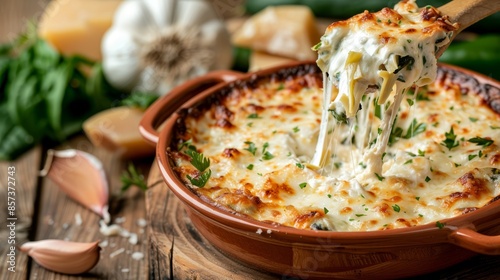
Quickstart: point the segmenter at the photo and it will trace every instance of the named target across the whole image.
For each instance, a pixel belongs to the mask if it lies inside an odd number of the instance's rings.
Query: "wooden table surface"
[[[54,148],[61,149],[74,148],[86,151],[95,155],[102,161],[110,183],[110,210],[114,221],[121,220],[121,226],[139,235],[139,243],[135,245],[130,244],[127,239],[119,236],[107,237],[99,232],[99,224],[100,217],[70,199],[49,180],[38,176],[46,155],[46,147],[37,146],[15,161],[9,162],[0,162],[0,198],[2,209],[0,213],[0,279],[175,279],[274,279],[287,278],[261,272],[232,261],[213,248],[203,237],[198,235],[185,214],[181,204],[168,190],[165,184],[159,184],[145,193],[134,187],[122,195],[120,177],[129,161],[121,159],[111,152],[92,146],[85,136],[79,135]],[[89,273],[76,276],[63,275],[46,270],[19,251],[15,251],[15,273],[8,271],[10,254],[8,239],[13,235],[17,246],[29,240],[62,239],[84,242],[106,240],[108,245],[102,248],[100,261]],[[26,19],[36,19],[50,0],[0,0],[0,42],[4,42],[14,37],[22,29]],[[500,279],[500,256],[477,256],[465,262],[445,270],[419,277],[414,279]],[[8,171],[15,169],[15,220],[8,220],[7,199]],[[161,179],[153,158],[133,161],[146,176],[152,167],[149,182],[153,183]],[[141,260],[135,260],[130,256],[135,252],[142,252],[145,257]],[[150,221],[146,227],[142,227],[137,223],[141,218]],[[15,230],[11,230],[5,226],[7,222],[15,222]],[[75,215],[81,215],[83,222],[80,226],[75,220]],[[122,253],[114,256],[117,251]]]

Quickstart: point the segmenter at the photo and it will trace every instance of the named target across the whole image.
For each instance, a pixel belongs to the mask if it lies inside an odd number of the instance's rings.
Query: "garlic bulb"
[[[110,83],[117,88],[125,90],[138,90],[165,94],[173,87],[183,82],[212,70],[229,68],[232,61],[232,48],[229,34],[210,2],[206,0],[129,0],[123,2],[116,12],[112,26],[105,35],[102,42],[103,68],[105,76]]]
[[[108,181],[101,162],[94,156],[83,151],[72,149],[59,151],[49,150],[47,154],[47,158],[44,168],[40,173],[41,176],[46,176],[59,186],[68,196],[90,209],[99,215],[104,216],[107,208],[108,200]]]
[[[98,246],[98,242],[84,243],[59,240],[52,240],[44,240],[24,243],[20,248],[21,251],[26,253],[36,261],[40,266],[53,271],[66,274],[78,274],[83,273],[93,268],[98,263],[100,255],[100,247]]]

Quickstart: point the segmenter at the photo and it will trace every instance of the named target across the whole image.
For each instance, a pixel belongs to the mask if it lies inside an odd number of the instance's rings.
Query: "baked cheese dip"
[[[323,55],[319,55],[318,66],[306,63],[230,84],[189,108],[180,110],[173,138],[167,152],[180,179],[194,192],[207,202],[230,212],[263,221],[302,229],[340,231],[368,231],[409,227],[431,223],[442,226],[441,220],[473,211],[497,199],[500,194],[500,155],[500,126],[499,109],[490,105],[486,89],[466,87],[462,83],[469,77],[449,69],[436,71],[435,58],[430,55],[428,74],[422,57],[434,52],[408,53],[415,60],[413,64],[420,73],[411,73],[406,62],[394,80],[390,59],[383,62],[379,75],[359,74],[361,62],[353,69],[347,70],[351,64],[342,68],[336,84],[330,82],[334,76],[329,72],[336,67],[329,63],[321,65]],[[366,89],[363,81],[362,94],[358,94],[357,84],[352,87],[352,71],[361,77],[354,82],[367,78]],[[317,154],[321,133],[325,135],[321,156],[321,166],[311,164]],[[395,65],[401,66],[397,43],[392,51]],[[385,101],[380,101],[386,86],[391,89]],[[325,119],[325,110],[328,120],[326,132],[320,132]],[[399,74],[413,83],[398,82]],[[380,14],[374,13],[375,20],[388,20]],[[382,11],[398,19],[396,11]],[[414,11],[416,19],[428,12]],[[412,2],[404,2],[401,7],[413,7]],[[360,59],[347,54],[345,60]],[[343,83],[343,74],[347,79],[347,91]],[[367,91],[373,84],[376,88],[373,92]],[[442,38],[447,38],[447,31],[443,31]],[[324,96],[328,90],[333,96]],[[359,51],[364,59],[364,49]],[[319,52],[323,48],[324,37]]]

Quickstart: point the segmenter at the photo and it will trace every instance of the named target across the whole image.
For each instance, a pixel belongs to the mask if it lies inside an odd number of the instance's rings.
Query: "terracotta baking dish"
[[[500,198],[478,210],[443,221],[446,225],[442,230],[434,224],[423,225],[410,228],[363,232],[341,232],[302,230],[258,221],[231,213],[206,202],[184,185],[173,170],[166,151],[170,144],[178,117],[177,110],[181,108],[190,108],[218,92],[258,85],[260,80],[271,79],[284,79],[291,76],[306,75],[322,75],[314,62],[290,64],[248,74],[226,71],[214,72],[181,85],[151,106],[146,113],[140,125],[141,134],[149,141],[157,146],[156,151],[160,170],[168,186],[185,205],[186,210],[193,223],[202,235],[225,254],[248,265],[287,277],[297,277],[309,279],[324,278],[399,278],[428,273],[456,264],[478,253],[496,255],[500,254],[500,219]],[[500,113],[500,83],[496,81],[464,69],[440,64],[437,81],[452,86],[459,86],[464,94],[471,92],[481,94],[494,110]],[[160,132],[156,129],[164,123]]]

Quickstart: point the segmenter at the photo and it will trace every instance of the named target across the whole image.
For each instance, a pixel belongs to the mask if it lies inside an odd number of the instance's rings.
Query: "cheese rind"
[[[39,35],[57,49],[61,53],[65,55],[81,55],[93,60],[101,60],[101,40],[104,34],[111,25],[115,11],[122,1],[120,0],[57,0],[50,3],[46,9],[39,24]]]

